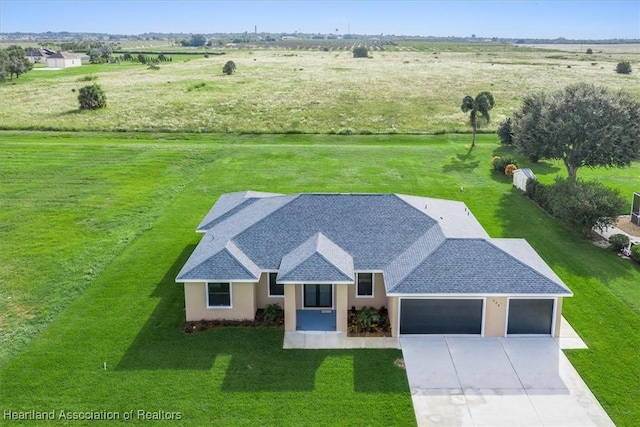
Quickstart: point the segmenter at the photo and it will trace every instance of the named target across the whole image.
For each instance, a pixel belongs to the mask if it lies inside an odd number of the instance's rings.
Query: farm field
[[[470,132],[466,117],[459,109],[462,97],[488,90],[494,94],[496,101],[488,131],[492,131],[500,121],[518,108],[523,97],[532,92],[557,89],[576,82],[593,82],[640,97],[640,74],[620,75],[613,70],[619,60],[629,60],[634,70],[640,69],[640,52],[635,45],[594,47],[593,55],[569,50],[556,50],[495,44],[473,44],[404,42],[371,52],[372,59],[353,58],[350,51],[331,47],[327,52],[315,45],[297,50],[283,46],[267,49],[224,49],[225,55],[177,55],[172,63],[161,63],[159,71],[148,69],[146,65],[131,63],[91,65],[57,71],[34,70],[8,84],[0,85],[0,97],[5,108],[0,109],[0,129],[45,130],[257,133],[312,133],[337,134]],[[108,108],[100,111],[78,111],[77,89],[94,82],[100,84],[107,94]],[[228,59],[237,63],[237,72],[231,76],[222,75],[222,66]]]
[[[184,299],[181,286],[174,282],[175,275],[198,241],[195,226],[221,193],[251,189],[276,192],[393,192],[463,200],[493,237],[525,237],[576,294],[565,302],[564,314],[590,348],[568,352],[569,357],[617,425],[633,425],[640,416],[640,391],[632,379],[640,376],[640,289],[640,269],[555,223],[511,186],[509,178],[489,172],[492,156],[512,153],[498,144],[496,135],[479,135],[478,150],[468,151],[470,135],[259,135],[25,132],[1,132],[0,287],[0,407],[20,410],[113,411],[121,413],[131,410],[180,412],[184,425],[330,424],[330,419],[340,419],[346,425],[411,425],[415,422],[405,372],[393,363],[401,354],[399,350],[282,351],[282,329],[221,329],[190,335],[183,334]],[[579,177],[595,178],[628,194],[638,188],[640,163],[627,169],[580,170]],[[521,167],[530,166],[545,183],[565,172],[561,164],[547,161],[533,166],[516,155]]]

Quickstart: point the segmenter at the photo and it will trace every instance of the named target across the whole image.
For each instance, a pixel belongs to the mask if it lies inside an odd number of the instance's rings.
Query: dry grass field
[[[467,45],[407,43],[384,51],[374,51],[370,59],[355,59],[349,50],[228,50],[226,55],[202,57],[162,64],[157,71],[138,64],[102,65],[55,71],[34,70],[14,83],[0,85],[0,97],[4,107],[0,111],[0,129],[156,131],[278,133],[433,133],[468,131],[467,118],[458,107],[463,96],[489,89],[497,98],[491,128],[520,105],[522,97],[534,91],[557,89],[574,82],[593,82],[640,96],[640,52],[634,47],[595,48],[592,56],[577,52],[486,44]],[[93,74],[108,94],[108,108],[102,111],[78,112],[76,90],[88,83],[81,80],[83,75]],[[619,60],[630,60],[635,71],[630,75],[617,75],[613,69]],[[237,63],[237,72],[231,76],[222,75],[222,66],[228,59]]]

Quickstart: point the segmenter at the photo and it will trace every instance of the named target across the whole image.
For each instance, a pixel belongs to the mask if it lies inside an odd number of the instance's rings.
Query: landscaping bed
[[[185,322],[183,332],[187,334],[208,330],[221,327],[271,327],[282,328],[284,325],[284,311],[276,304],[272,304],[263,309],[257,309],[254,319],[247,319],[233,320],[223,319],[209,320],[189,321]]]
[[[347,335],[350,337],[391,337],[391,329],[388,314],[386,307],[382,307],[378,309],[365,306],[356,311],[355,306],[351,308],[348,315],[348,331]]]

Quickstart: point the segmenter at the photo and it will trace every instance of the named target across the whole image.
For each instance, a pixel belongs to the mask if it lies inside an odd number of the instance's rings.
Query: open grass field
[[[391,192],[463,200],[493,237],[525,237],[576,294],[564,304],[564,315],[590,347],[567,354],[617,425],[634,426],[640,418],[640,311],[640,268],[562,228],[511,187],[509,178],[489,172],[493,155],[513,155],[491,135],[478,136],[478,150],[468,151],[470,136],[440,132],[468,132],[467,117],[458,110],[462,96],[489,89],[497,97],[490,131],[531,92],[559,88],[578,81],[594,82],[640,97],[640,50],[635,46],[552,46],[516,47],[504,45],[406,42],[374,51],[372,59],[354,59],[346,49],[289,45],[260,50],[227,49],[223,56],[177,55],[154,71],[141,64],[91,65],[56,71],[35,70],[0,87],[0,351],[0,410],[126,412],[147,411],[180,412],[182,419],[155,422],[168,425],[333,425],[411,425],[415,423],[405,372],[393,362],[402,355],[399,350],[283,351],[281,329],[219,329],[192,335],[183,335],[184,295],[174,278],[199,239],[194,228],[222,192],[249,190],[276,192]],[[580,169],[578,177],[596,179],[629,195],[640,188],[640,162],[627,169]],[[79,113],[76,90],[95,81],[107,92],[108,109]],[[566,173],[559,161],[531,165],[517,155],[520,167],[531,167],[543,183]],[[612,71],[619,60],[631,61],[634,73],[624,77]],[[224,77],[220,71],[227,60],[236,61],[238,73]],[[164,45],[126,47],[160,52]],[[74,420],[70,425],[93,424]]]
[[[191,56],[161,64],[159,70],[150,70],[144,65],[128,63],[81,67],[56,71],[33,70],[12,83],[0,85],[0,129],[65,130],[267,133],[421,133],[469,132],[468,117],[459,109],[462,97],[488,90],[495,94],[496,104],[490,130],[519,107],[523,97],[532,92],[557,89],[574,82],[593,82],[640,97],[640,54],[634,45],[625,50],[619,46],[595,48],[594,54],[494,44],[419,43],[406,42],[382,51],[373,51],[371,59],[355,59],[349,50],[291,49],[280,48],[257,50],[227,49],[225,56]],[[108,108],[100,111],[78,111],[77,90],[88,83],[81,78],[92,74],[107,93]],[[614,70],[619,60],[630,60],[635,71],[630,75],[618,75]],[[237,65],[237,72],[231,76],[222,75],[222,65],[232,59]]]
[[[640,392],[634,379],[640,377],[640,268],[560,227],[512,187],[508,178],[490,173],[490,158],[509,152],[498,145],[495,135],[479,135],[478,149],[468,153],[469,135],[412,136],[244,135],[4,132],[1,141],[0,232],[0,408],[16,411],[148,411],[181,412],[182,421],[164,421],[165,425],[329,425],[338,420],[345,425],[411,425],[415,422],[405,373],[392,362],[402,354],[399,350],[282,351],[282,329],[224,329],[189,335],[181,333],[184,315],[182,287],[174,282],[175,275],[198,241],[195,226],[221,193],[248,189],[278,192],[395,192],[463,200],[493,237],[525,237],[576,294],[565,302],[564,313],[590,348],[568,352],[571,360],[618,426],[633,426],[640,417]],[[640,163],[630,168],[601,171],[580,170],[579,177],[595,178],[628,194],[639,185]],[[543,182],[564,171],[559,163],[543,163],[532,167]]]

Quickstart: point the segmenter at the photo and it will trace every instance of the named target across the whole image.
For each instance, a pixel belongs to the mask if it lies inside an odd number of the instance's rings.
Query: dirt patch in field
[[[619,216],[616,227],[632,236],[636,237],[640,237],[640,226],[637,225],[631,222],[630,215]]]

